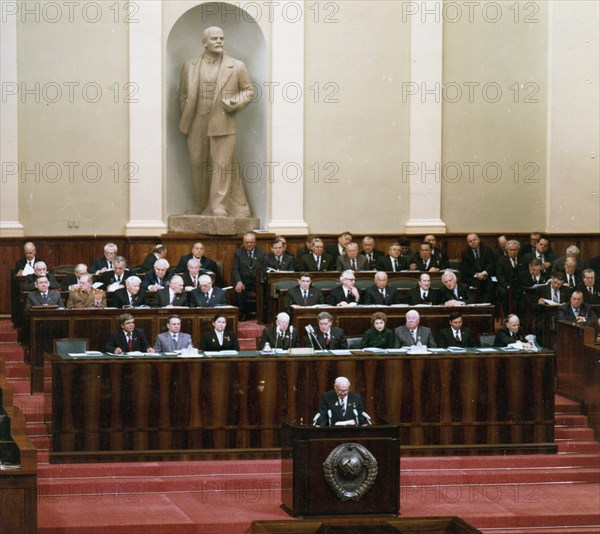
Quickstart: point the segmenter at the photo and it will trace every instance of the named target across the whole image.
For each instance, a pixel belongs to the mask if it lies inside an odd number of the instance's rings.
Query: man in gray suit
[[[419,326],[420,318],[419,313],[415,310],[409,310],[406,315],[406,324],[398,327],[394,330],[395,336],[395,347],[400,347],[416,345],[420,341],[423,346],[432,347],[437,347],[436,343],[431,331],[428,327]]]
[[[60,293],[55,290],[49,290],[49,281],[47,276],[39,276],[35,282],[35,290],[30,292],[27,297],[26,306],[26,310],[28,310],[33,306],[46,306],[50,305],[52,306],[56,305],[62,308],[64,307],[64,303]]]
[[[355,271],[363,271],[369,269],[369,261],[367,257],[359,254],[359,247],[357,243],[353,242],[347,245],[345,249],[346,254],[338,256],[336,263],[337,271],[345,271],[349,269]]]
[[[176,315],[173,315],[168,318],[167,325],[167,331],[162,333],[158,334],[154,347],[155,352],[172,352],[176,350],[181,350],[191,345],[192,345],[192,338],[189,334],[180,332],[181,326],[181,321],[180,317]]]
[[[181,133],[186,133],[195,191],[195,202],[205,215],[244,217],[250,216],[250,210],[242,184],[236,172],[235,154],[236,134],[236,114],[250,103],[255,94],[245,65],[240,61],[224,54],[224,33],[220,27],[208,27],[202,34],[204,53],[185,62],[181,75],[180,85]]]

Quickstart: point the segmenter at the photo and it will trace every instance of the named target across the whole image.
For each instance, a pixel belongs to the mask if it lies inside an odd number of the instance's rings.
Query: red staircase
[[[38,530],[40,534],[62,533],[85,534],[222,533],[247,533],[252,520],[291,519],[279,508],[280,500],[281,462],[276,460],[255,461],[179,462],[50,465],[47,460],[50,440],[44,418],[43,395],[29,395],[29,374],[14,332],[4,320],[0,324],[0,358],[5,361],[5,376],[15,389],[14,402],[26,415],[28,435],[39,448],[38,495]],[[486,533],[573,534],[600,532],[600,443],[596,442],[578,403],[556,396],[556,438],[560,452],[556,455],[440,457],[412,457],[401,460],[401,514],[405,517],[458,515]],[[252,325],[241,337],[248,347],[261,330]]]

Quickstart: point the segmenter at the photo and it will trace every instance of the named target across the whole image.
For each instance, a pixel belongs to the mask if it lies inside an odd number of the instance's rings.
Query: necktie
[[[320,258],[321,260],[320,256],[316,256],[315,259],[317,270],[318,272],[320,269]]]
[[[454,296],[457,301],[459,297],[458,296],[458,292],[456,288],[454,291]]]
[[[573,311],[576,318],[577,318],[580,312],[580,309],[578,308],[574,308]]]
[[[133,347],[131,334],[128,333],[127,336],[127,341],[128,351],[132,351],[132,349]]]
[[[330,341],[328,333],[326,333],[325,336],[325,343],[326,347],[329,347]]]
[[[539,259],[543,265],[544,263],[544,255],[542,254],[543,255],[539,255]]]
[[[424,264],[424,270],[428,270],[430,261],[428,259]]]
[[[423,301],[427,300],[428,294],[427,292],[423,292],[422,296],[422,300],[425,300]]]
[[[248,258],[251,262],[252,258],[252,252],[249,251],[247,252]]]
[[[47,301],[47,297],[48,298],[46,293],[43,293],[42,295],[42,299],[45,303]]]
[[[172,336],[172,349],[177,349],[177,337],[174,333]]]
[[[343,398],[341,399],[340,400],[340,404],[341,408],[342,416],[345,416],[346,410],[346,406],[345,399]]]
[[[592,296],[593,294],[593,287],[591,286],[588,287],[588,291]]]
[[[475,259],[478,263],[479,261],[479,253],[478,249],[475,249],[474,253],[475,257]]]
[[[305,289],[303,292],[303,297],[304,305],[307,305],[308,293]]]
[[[515,259],[511,258],[511,262],[513,269],[516,267],[516,263]]]
[[[130,305],[133,305],[133,296],[130,294],[128,294],[129,298]]]
[[[116,276],[115,279],[115,281],[116,283],[120,283],[121,279],[121,277],[120,276]]]
[[[385,293],[385,289],[382,288],[381,290],[380,288],[380,292],[384,301],[385,301],[386,296]]]
[[[458,343],[462,342],[461,341],[461,339],[459,331],[455,331],[455,341]]]
[[[351,269],[355,271],[356,271],[356,262],[355,260],[351,260]]]
[[[277,261],[278,269],[280,270],[281,268],[282,260],[280,255],[278,258],[277,256]]]
[[[367,256],[370,266],[371,264],[372,266],[373,260],[372,254],[370,254],[368,255]]]
[[[393,269],[395,273],[398,269],[398,263],[397,259],[394,259],[393,265]]]
[[[552,301],[558,303],[559,303],[559,295],[558,291],[557,291],[553,289],[552,292]]]
[[[26,263],[31,267],[33,267],[33,263],[32,260],[30,260]]]
[[[569,277],[569,287],[572,288],[574,287],[574,279],[573,275],[568,275]]]
[[[416,342],[416,330],[412,330],[411,333],[412,336],[414,341]]]
[[[196,277],[198,276],[194,277],[193,282],[193,287],[196,288],[197,286],[198,281],[198,277]]]
[[[207,291],[204,295],[205,299],[205,302],[208,303],[209,301],[209,296],[210,296],[208,292]]]
[[[174,305],[176,300],[176,293],[173,293],[170,302],[171,305]]]

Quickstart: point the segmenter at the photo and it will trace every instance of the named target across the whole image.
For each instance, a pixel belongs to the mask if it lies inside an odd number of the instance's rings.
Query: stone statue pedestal
[[[199,233],[209,235],[234,235],[247,232],[260,227],[260,219],[252,217],[238,217],[220,216],[202,215],[188,212],[183,215],[168,215],[168,233]]]

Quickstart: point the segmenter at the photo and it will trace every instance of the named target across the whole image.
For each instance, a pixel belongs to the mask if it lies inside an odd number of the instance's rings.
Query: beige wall
[[[108,2],[100,2],[101,12],[88,7],[83,12],[84,1],[70,13],[61,1],[62,11],[44,8],[44,2],[18,2],[19,8],[28,10],[24,23],[20,12],[18,27],[18,80],[20,88],[35,89],[37,82],[40,88],[36,103],[36,94],[20,94],[18,108],[19,134],[19,162],[22,168],[33,169],[33,173],[22,177],[19,188],[20,218],[28,235],[122,234],[128,218],[128,188],[123,167],[128,162],[128,104],[123,102],[128,95],[124,88],[128,81],[128,28],[122,19],[125,12],[110,11]],[[79,220],[79,228],[68,228],[68,219]],[[110,168],[116,163],[120,167],[120,177]],[[70,96],[67,84],[76,83]],[[89,165],[86,180],[82,171],[85,165]],[[98,168],[102,174],[98,181],[94,183]],[[62,176],[56,181],[57,169],[62,170]],[[69,177],[69,164],[73,170],[73,179]],[[115,24],[117,13],[121,20]],[[61,95],[56,90],[57,85],[62,91]],[[102,97],[94,104],[99,93]],[[87,92],[82,89],[88,84]]]
[[[471,19],[465,6],[459,21],[453,23],[459,12],[447,11],[444,26],[444,83],[446,88],[443,94],[443,162],[447,172],[442,181],[442,218],[447,223],[449,232],[461,232],[476,229],[482,232],[493,232],[499,229],[507,232],[543,228],[545,221],[546,171],[547,49],[547,5],[540,3],[521,4],[520,13],[512,4],[500,2],[501,11],[479,8],[473,9]],[[472,181],[469,177],[469,167],[476,163],[472,168]],[[535,14],[533,5],[541,8]]]
[[[549,54],[551,67],[551,98],[548,111],[549,133],[548,176],[549,192],[547,200],[547,230],[562,232],[577,231],[600,232],[600,168],[599,163],[600,129],[598,122],[600,115],[600,95],[598,67],[600,63],[598,25],[600,17],[600,2],[553,2],[551,12],[551,37]]]
[[[402,183],[400,174],[401,162],[408,160],[408,126],[409,116],[408,103],[402,104],[400,97],[401,83],[409,78],[410,31],[409,24],[401,24],[401,3],[385,1],[338,2],[339,10],[334,16],[339,22],[328,24],[306,17],[305,173],[305,219],[311,231],[336,232],[349,228],[356,232],[383,232],[401,229],[408,216],[408,184]],[[324,178],[330,170],[338,168],[333,183],[324,183]],[[335,88],[337,103],[326,103],[326,97],[331,94],[331,88]],[[311,167],[320,169],[318,182]],[[320,89],[319,99],[315,97],[314,85]]]
[[[459,182],[442,181],[442,217],[449,232],[478,231],[600,231],[598,152],[598,64],[600,60],[597,25],[600,4],[586,1],[520,2],[517,23],[514,3],[499,2],[503,10],[498,22],[489,22],[477,8],[471,23],[465,3],[460,21],[439,20],[444,32],[444,83],[460,85],[463,98],[452,104],[457,92],[439,93],[443,101],[442,164],[456,164],[464,171]],[[74,8],[72,23],[64,3],[62,16],[53,24],[56,13],[39,7],[52,3],[18,2],[32,13],[17,22],[18,87],[33,90],[39,82],[39,103],[35,94],[18,94],[18,158],[22,169],[33,170],[19,182],[19,219],[26,235],[123,234],[129,218],[129,189],[123,168],[129,160],[129,105],[124,102],[129,73],[128,25],[122,19],[127,12],[111,10],[112,2],[99,2],[103,9],[96,23],[84,21],[82,7],[91,3],[85,1]],[[401,93],[410,79],[410,18],[401,13],[406,4],[391,0],[329,2],[330,8],[305,11],[304,110],[305,220],[313,232],[333,233],[348,228],[356,232],[401,232],[408,217],[409,184],[402,181],[401,165],[409,160],[409,100]],[[97,165],[103,173],[98,183],[87,183],[81,175],[84,164]],[[485,182],[480,169],[488,162],[490,178],[498,165],[503,177],[496,183]],[[490,100],[498,86],[503,93],[498,102],[485,101],[481,86],[490,83],[486,97]],[[473,183],[468,183],[467,162],[478,162]],[[94,87],[101,87],[102,97],[98,103],[89,102]],[[532,162],[537,166],[532,183],[523,183]],[[479,83],[470,102],[466,83]],[[72,103],[65,83],[76,82]],[[121,170],[117,184],[111,167],[116,161]],[[76,165],[72,184],[66,162]],[[59,181],[51,184],[57,167],[63,172]],[[79,228],[68,228],[67,220],[79,220]],[[55,104],[56,88],[56,83],[63,91]],[[82,93],[83,85],[90,84],[87,99]],[[498,15],[491,10],[484,13],[490,20]],[[514,163],[519,167],[519,183],[515,179]],[[94,19],[98,14],[90,10],[84,14]],[[90,166],[88,177],[93,179],[95,167]],[[518,96],[514,84],[520,82]]]

